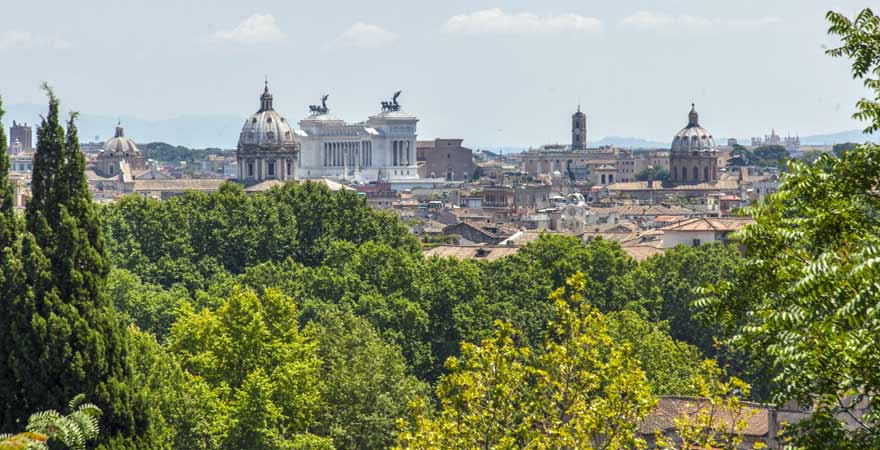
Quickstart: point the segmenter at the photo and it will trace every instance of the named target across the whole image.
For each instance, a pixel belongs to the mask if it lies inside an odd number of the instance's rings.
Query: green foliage
[[[13,210],[13,200],[14,190],[8,177],[10,168],[9,156],[7,152],[7,138],[5,132],[5,127],[2,122],[4,114],[2,99],[0,97],[0,211],[4,216],[4,223],[12,216]],[[4,248],[8,245],[10,237],[0,235],[0,248]],[[0,227],[5,228],[8,224],[2,223]],[[4,230],[3,234],[6,234]]]
[[[858,144],[852,143],[840,143],[833,145],[832,150],[833,154],[838,157],[842,156],[843,152],[855,150]]]
[[[702,362],[702,354],[696,347],[673,339],[669,335],[669,327],[666,322],[656,323],[646,321],[633,311],[610,312],[606,317],[608,333],[615,343],[629,345],[632,350],[632,357],[638,360],[639,365],[644,372],[653,395],[697,395],[691,382],[697,375],[697,370]]]
[[[102,445],[127,446],[147,437],[142,434],[147,418],[132,405],[131,380],[127,336],[117,319],[105,290],[106,277],[110,267],[105,253],[99,220],[87,186],[84,157],[79,148],[74,113],[67,124],[66,134],[58,119],[59,102],[50,89],[44,86],[49,96],[49,111],[39,127],[32,182],[32,197],[27,205],[26,230],[20,233],[20,254],[17,244],[6,251],[3,272],[10,271],[14,296],[5,297],[0,329],[9,330],[0,349],[0,360],[5,361],[0,376],[0,427],[7,431],[23,421],[25,411],[59,408],[58,400],[84,392],[105,411],[101,421],[105,434],[101,436]]]
[[[423,384],[407,373],[406,363],[397,346],[386,343],[367,321],[348,313],[323,313],[306,331],[318,344],[318,353],[321,363],[325,406],[317,419],[318,425],[315,429],[319,434],[332,438],[336,448],[341,450],[368,449],[387,449],[394,441],[397,420],[405,415],[409,404],[415,396],[426,391]]]
[[[555,307],[548,337],[537,354],[517,344],[519,333],[510,323],[498,322],[494,337],[483,340],[481,345],[463,344],[461,358],[451,358],[446,362],[450,372],[438,381],[439,409],[432,415],[424,402],[419,405],[416,419],[401,433],[397,448],[441,449],[452,448],[585,448],[628,449],[644,444],[635,434],[637,424],[650,411],[653,403],[646,380],[628,346],[616,343],[607,332],[605,317],[585,302],[586,280],[581,274],[570,278],[569,289],[556,290],[549,299]]]
[[[766,447],[762,442],[750,447],[744,447],[744,433],[748,426],[748,419],[759,412],[754,406],[741,401],[742,397],[748,396],[749,390],[748,384],[734,377],[725,380],[723,372],[712,360],[707,360],[695,368],[699,371],[689,380],[696,398],[678,401],[688,404],[682,410],[687,412],[678,417],[674,417],[675,429],[671,436],[659,436],[656,448],[667,449],[704,449],[737,450],[743,448],[761,449]]]
[[[748,251],[749,280],[720,282],[701,302],[713,318],[737,331],[734,343],[769,356],[777,370],[775,400],[779,403],[792,400],[815,409],[814,415],[789,429],[792,448],[876,448],[880,443],[880,404],[876,395],[880,388],[875,369],[880,365],[880,307],[878,261],[880,257],[880,200],[876,194],[880,169],[880,145],[864,144],[842,153],[838,159],[824,154],[813,164],[792,163],[777,193],[762,205],[750,209],[757,222],[741,234]],[[829,55],[853,57],[853,75],[858,78],[877,73],[880,62],[879,19],[867,8],[852,21],[839,14],[829,12],[830,32],[842,37],[843,46],[829,51]],[[861,100],[856,118],[873,121],[867,130],[877,130],[880,125],[876,102]],[[865,85],[880,93],[880,87],[875,79],[865,78]],[[853,431],[845,431],[843,417],[855,423]],[[747,298],[737,294],[748,287],[756,294]]]
[[[287,185],[269,192],[246,195],[242,187],[233,183],[224,184],[218,193],[209,194],[191,192],[162,202],[133,195],[105,208],[105,232],[110,241],[110,251],[116,266],[138,274],[147,282],[160,284],[166,287],[181,283],[191,290],[208,289],[214,277],[225,272],[240,274],[248,267],[267,261],[281,261],[289,257],[308,266],[320,265],[332,241],[343,240],[358,244],[374,240],[415,253],[421,250],[418,243],[397,219],[369,208],[364,199],[349,191],[332,192],[323,185],[307,182],[299,185]]]
[[[193,149],[181,146],[176,146],[161,142],[153,142],[139,145],[144,155],[145,159],[152,159],[157,161],[177,163],[183,161],[188,162],[192,162],[206,159],[208,155],[220,154],[224,154],[223,150],[217,148]]]
[[[515,255],[492,262],[484,266],[485,292],[487,297],[485,301],[472,307],[474,316],[462,336],[467,340],[476,341],[485,337],[495,319],[509,320],[521,332],[525,342],[536,346],[542,341],[546,326],[553,313],[553,304],[546,300],[552,291],[564,285],[566,279],[579,272],[587,277],[586,294],[601,312],[620,309],[620,299],[617,286],[636,265],[635,261],[624,252],[617,243],[596,239],[585,245],[578,238],[571,236],[543,235],[522,249]]]
[[[787,150],[782,145],[768,145],[755,148],[751,152],[753,166],[754,165],[769,167],[783,167],[784,163],[790,156]]]
[[[54,410],[50,410],[36,413],[30,416],[27,426],[27,431],[14,435],[0,436],[0,450],[47,450],[51,448],[61,448],[73,450],[85,450],[87,442],[96,438],[99,433],[99,418],[103,412],[96,406],[89,403],[84,403],[85,396],[81,394],[74,397],[68,404],[69,413],[65,416]]]
[[[292,299],[271,288],[258,297],[253,291],[241,290],[223,302],[216,312],[205,310],[197,312],[185,304],[179,319],[173,326],[169,339],[171,351],[189,373],[206,381],[219,400],[229,406],[230,428],[221,448],[283,448],[290,439],[309,430],[322,406],[322,380],[318,377],[320,365],[314,340],[300,333],[296,306]]]
[[[865,86],[873,92],[874,99],[863,98],[857,102],[858,111],[852,115],[854,119],[869,122],[864,133],[872,133],[880,130],[880,17],[876,16],[871,9],[867,8],[861,11],[852,21],[842,14],[831,11],[827,12],[827,19],[830,23],[829,34],[839,36],[843,42],[840,47],[827,50],[826,53],[834,57],[844,56],[852,59],[852,74],[854,79],[862,79]]]
[[[669,178],[670,174],[668,170],[662,167],[652,168],[654,167],[649,167],[640,172],[636,176],[636,180],[641,181],[647,181],[650,179],[661,182],[665,181]]]
[[[761,146],[750,150],[740,145],[735,145],[731,153],[728,162],[728,166],[747,166],[776,167],[783,168],[790,155],[784,146],[776,145],[771,145]]]
[[[154,334],[159,340],[163,340],[168,334],[176,318],[177,311],[190,297],[189,292],[181,285],[176,285],[170,289],[165,289],[160,285],[143,282],[138,276],[126,270],[113,268],[110,273],[107,282],[107,290],[116,310],[122,319],[127,319],[129,323],[137,325],[140,329]]]
[[[182,449],[201,450],[220,449],[228,433],[230,420],[230,406],[223,400],[228,397],[225,389],[212,389],[204,379],[190,374],[183,369],[179,360],[156,341],[156,337],[131,326],[129,330],[132,343],[132,363],[135,374],[134,386],[140,403],[150,411],[153,440],[150,444],[150,449]]]

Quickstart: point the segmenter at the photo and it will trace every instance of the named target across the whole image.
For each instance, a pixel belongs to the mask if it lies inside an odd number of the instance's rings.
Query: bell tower
[[[572,131],[571,129],[572,137],[571,146],[572,150],[586,150],[587,146],[586,141],[586,115],[581,110],[579,104],[578,106],[577,112],[572,115]]]

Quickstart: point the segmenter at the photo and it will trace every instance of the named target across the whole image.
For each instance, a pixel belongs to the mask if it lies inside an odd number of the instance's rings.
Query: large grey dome
[[[676,134],[673,140],[671,150],[673,152],[715,151],[715,144],[713,136],[704,128],[699,125],[698,114],[695,110],[692,103],[692,109],[689,114],[689,118],[688,125]]]
[[[117,126],[114,137],[107,141],[105,143],[103,147],[103,154],[108,155],[114,154],[123,155],[139,155],[140,151],[132,139],[124,136],[124,131],[121,126]]]
[[[268,146],[292,146],[294,142],[294,133],[288,121],[280,114],[272,109],[272,96],[266,86],[261,97],[261,108],[245,122],[242,128],[239,141],[239,146],[245,145]]]

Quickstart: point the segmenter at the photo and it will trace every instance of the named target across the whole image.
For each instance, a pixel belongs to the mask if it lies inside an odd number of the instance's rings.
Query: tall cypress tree
[[[10,363],[13,342],[11,338],[13,330],[9,325],[13,324],[11,318],[15,313],[15,306],[26,294],[27,283],[23,264],[21,258],[21,222],[14,212],[14,189],[9,178],[9,158],[7,154],[6,137],[2,120],[4,113],[0,98],[0,405],[19,404],[22,392],[20,383],[6,383],[7,380],[15,379]],[[0,411],[0,432],[9,432],[21,424],[16,422],[22,414],[11,412],[8,407]]]
[[[8,176],[10,167],[10,163],[7,151],[7,138],[5,132],[5,127],[2,122],[4,114],[2,99],[0,97],[0,249],[4,249],[10,246],[14,235],[10,234],[14,231],[10,226],[13,219],[14,221],[14,212],[13,208],[14,202],[14,190]]]
[[[3,429],[10,429],[9,418],[24,419],[32,411],[62,408],[67,400],[82,392],[103,410],[101,428],[103,441],[118,443],[139,434],[145,425],[143,417],[134,411],[131,387],[132,369],[127,361],[127,333],[118,320],[105,290],[106,278],[110,267],[100,231],[100,225],[84,174],[85,161],[79,147],[74,114],[69,120],[66,135],[59,121],[59,102],[51,90],[45,86],[49,99],[49,113],[40,123],[32,180],[32,196],[26,208],[26,234],[22,239],[22,258],[26,267],[29,292],[9,304],[9,315],[0,319],[0,327],[10,328],[10,340],[0,344],[7,347],[4,356],[9,369],[0,373],[9,377],[0,381],[13,401],[3,404]]]

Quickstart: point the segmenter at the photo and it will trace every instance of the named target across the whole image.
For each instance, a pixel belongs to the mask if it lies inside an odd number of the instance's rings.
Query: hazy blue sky
[[[691,100],[695,101],[703,123],[716,137],[753,135],[774,128],[783,133],[815,134],[861,127],[849,118],[856,100],[865,92],[859,82],[850,79],[848,62],[824,56],[822,47],[836,44],[826,34],[825,11],[830,8],[852,14],[871,2],[814,0],[718,0],[610,1],[606,0],[474,1],[448,0],[292,1],[118,0],[40,1],[3,0],[0,24],[0,93],[7,103],[43,103],[39,82],[48,79],[67,106],[88,113],[161,119],[190,114],[233,114],[245,117],[256,109],[265,73],[276,100],[275,107],[292,120],[300,120],[325,92],[335,116],[357,121],[378,110],[378,102],[400,89],[403,108],[420,116],[420,137],[462,137],[472,145],[531,145],[568,140],[569,117],[579,101],[588,116],[589,140],[616,134],[666,141],[685,123]]]

